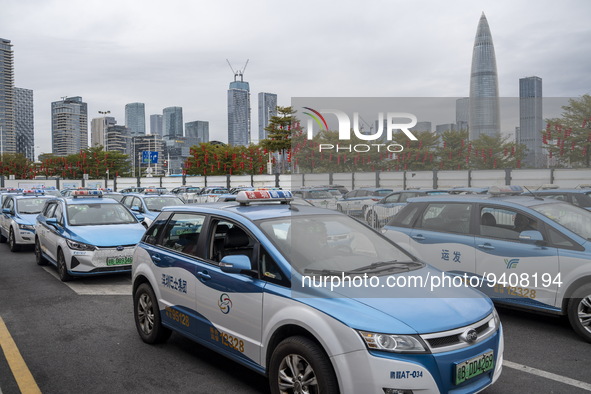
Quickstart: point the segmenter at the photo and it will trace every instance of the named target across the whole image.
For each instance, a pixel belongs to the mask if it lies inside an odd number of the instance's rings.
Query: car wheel
[[[568,317],[571,325],[576,332],[583,337],[586,341],[591,342],[591,284],[586,284],[578,289],[573,293],[568,306]]]
[[[36,263],[39,265],[47,265],[48,261],[43,257],[40,242],[38,237],[36,237],[35,240],[35,247],[34,251],[35,253]]]
[[[271,393],[275,394],[292,393],[312,393],[335,394],[339,392],[338,383],[330,361],[321,348],[313,341],[305,337],[295,336],[283,340],[275,349],[271,357],[269,368],[269,378]]]
[[[142,340],[147,343],[152,344],[163,342],[167,340],[171,334],[171,330],[165,327],[161,323],[161,318],[157,300],[153,290],[149,284],[143,282],[137,289],[134,295],[134,318],[137,330]]]
[[[60,279],[62,282],[66,282],[72,280],[72,276],[68,273],[64,255],[61,249],[58,252],[57,266],[58,272]]]
[[[20,245],[17,244],[15,238],[14,231],[11,226],[8,240],[9,247],[11,251],[12,252],[16,252],[20,250]]]

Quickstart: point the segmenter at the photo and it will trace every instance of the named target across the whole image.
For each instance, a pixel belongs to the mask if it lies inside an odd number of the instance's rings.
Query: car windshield
[[[533,206],[531,208],[563,226],[578,235],[588,240],[591,240],[591,212],[567,203],[552,203]]]
[[[377,196],[381,196],[384,197],[388,195],[394,191],[390,189],[387,190],[380,190],[373,192],[373,195]]]
[[[146,197],[144,200],[148,210],[153,211],[161,211],[164,207],[177,205],[181,205],[185,204],[180,198],[176,197]]]
[[[17,209],[20,214],[38,214],[41,212],[45,202],[48,199],[38,198],[27,198],[23,199],[19,199],[17,202]]]
[[[121,201],[124,196],[123,194],[111,194],[105,193],[107,194],[103,194],[103,197],[107,198],[111,198],[117,201]]]
[[[331,194],[326,190],[310,190],[306,192],[306,198],[311,199],[320,199],[333,198]]]
[[[313,216],[293,216],[267,220],[260,222],[260,227],[271,241],[275,244],[294,269],[301,274],[323,275],[335,272],[351,274],[388,274],[408,271],[420,268],[422,264],[374,231],[370,230],[364,225],[356,220],[345,215],[315,215]]]
[[[123,205],[116,203],[90,203],[86,204],[67,204],[67,210],[68,220],[70,225],[78,226],[91,225],[124,224],[138,223],[138,222],[134,215],[130,212]]]

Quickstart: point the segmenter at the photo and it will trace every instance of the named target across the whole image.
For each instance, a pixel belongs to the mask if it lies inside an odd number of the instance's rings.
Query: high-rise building
[[[0,153],[16,153],[16,147],[14,101],[14,70],[12,45],[10,40],[0,38]]]
[[[228,144],[232,146],[237,146],[239,145],[246,146],[250,143],[251,121],[250,112],[251,114],[250,101],[249,83],[243,81],[243,76],[241,72],[237,72],[234,77],[234,81],[230,83],[227,94],[228,116]],[[238,75],[240,78],[239,82],[237,79]]]
[[[422,132],[431,132],[432,130],[432,122],[428,121],[418,121],[416,125],[408,129],[411,131]]]
[[[468,130],[469,118],[469,105],[470,99],[467,97],[456,100],[456,130]]]
[[[183,137],[183,120],[182,107],[168,107],[163,109],[162,128],[162,137],[165,139],[174,139],[177,137]]]
[[[442,135],[444,132],[449,131],[456,131],[456,123],[445,123],[447,124],[442,124],[436,125],[435,129],[435,133],[439,135]]]
[[[478,139],[480,135],[496,136],[500,135],[500,115],[498,81],[496,60],[492,37],[486,17],[482,12],[477,29],[473,50],[471,71],[470,86],[469,138],[472,140]]]
[[[113,124],[108,126],[105,133],[106,138],[105,145],[105,151],[114,151],[122,153],[127,153],[129,140],[131,136],[130,130],[127,126]]]
[[[132,136],[146,135],[145,118],[145,104],[137,102],[135,103],[130,103],[125,105],[125,125],[130,131]]]
[[[81,97],[78,96],[74,97],[64,97],[62,100],[51,103],[52,124],[52,151],[54,155],[61,156],[65,156],[78,153],[83,149],[88,148],[88,132],[87,103],[83,102]]]
[[[258,112],[259,132],[258,134],[259,142],[264,139],[266,139],[268,132],[264,129],[267,127],[272,116],[277,116],[277,95],[272,93],[259,92],[258,95]]]
[[[163,116],[159,114],[153,114],[151,115],[150,116],[150,134],[155,135],[153,134],[158,135],[161,137],[163,136]]]
[[[35,146],[34,129],[33,90],[14,87],[15,109],[14,107],[15,118],[16,153],[21,153],[31,161],[35,161],[35,154],[34,150]]]
[[[116,125],[116,121],[114,117],[103,116],[99,118],[93,118],[91,121],[91,147],[99,146],[103,146],[103,150],[107,151],[106,134],[108,127]]]
[[[535,76],[519,79],[519,104],[520,120],[519,133],[516,137],[519,144],[524,144],[527,149],[523,164],[529,167],[534,167],[539,168],[546,166],[546,155],[542,146],[542,137],[541,132],[544,128],[544,123],[542,115],[543,106],[542,89],[542,78]]]
[[[195,140],[197,144],[201,143],[205,143],[209,142],[209,122],[205,121],[195,121],[191,122],[187,122],[185,125],[185,135],[187,139]]]

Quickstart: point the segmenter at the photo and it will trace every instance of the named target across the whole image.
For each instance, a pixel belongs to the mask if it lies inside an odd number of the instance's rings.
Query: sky
[[[81,96],[88,105],[89,120],[101,116],[97,111],[110,111],[120,125],[125,123],[125,103],[145,102],[147,133],[149,129],[149,115],[162,113],[163,107],[182,106],[184,122],[203,120],[210,122],[210,139],[227,142],[227,88],[234,77],[226,59],[237,69],[242,69],[248,59],[243,79],[250,83],[251,99],[252,138],[258,139],[258,92],[277,93],[279,106],[290,105],[292,97],[463,97],[468,95],[472,50],[478,22],[483,11],[490,26],[496,53],[500,97],[517,97],[519,78],[536,75],[542,78],[544,97],[578,97],[591,92],[591,2],[587,0],[493,0],[321,1],[301,0],[296,2],[253,0],[248,1],[150,0],[3,0],[0,6],[0,37],[11,40],[14,52],[15,86],[34,90],[36,154],[51,152],[51,121],[50,104],[64,96]]]

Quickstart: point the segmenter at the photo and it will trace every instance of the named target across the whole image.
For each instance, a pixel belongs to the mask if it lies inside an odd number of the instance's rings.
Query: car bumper
[[[128,246],[119,251],[114,247],[110,248],[102,247],[94,251],[84,251],[70,250],[69,263],[69,267],[68,271],[71,275],[78,276],[112,273],[123,272],[131,272],[131,263],[135,246]]]
[[[35,230],[23,229],[18,228],[14,234],[15,238],[15,242],[18,244],[29,244],[31,245],[35,243]]]

